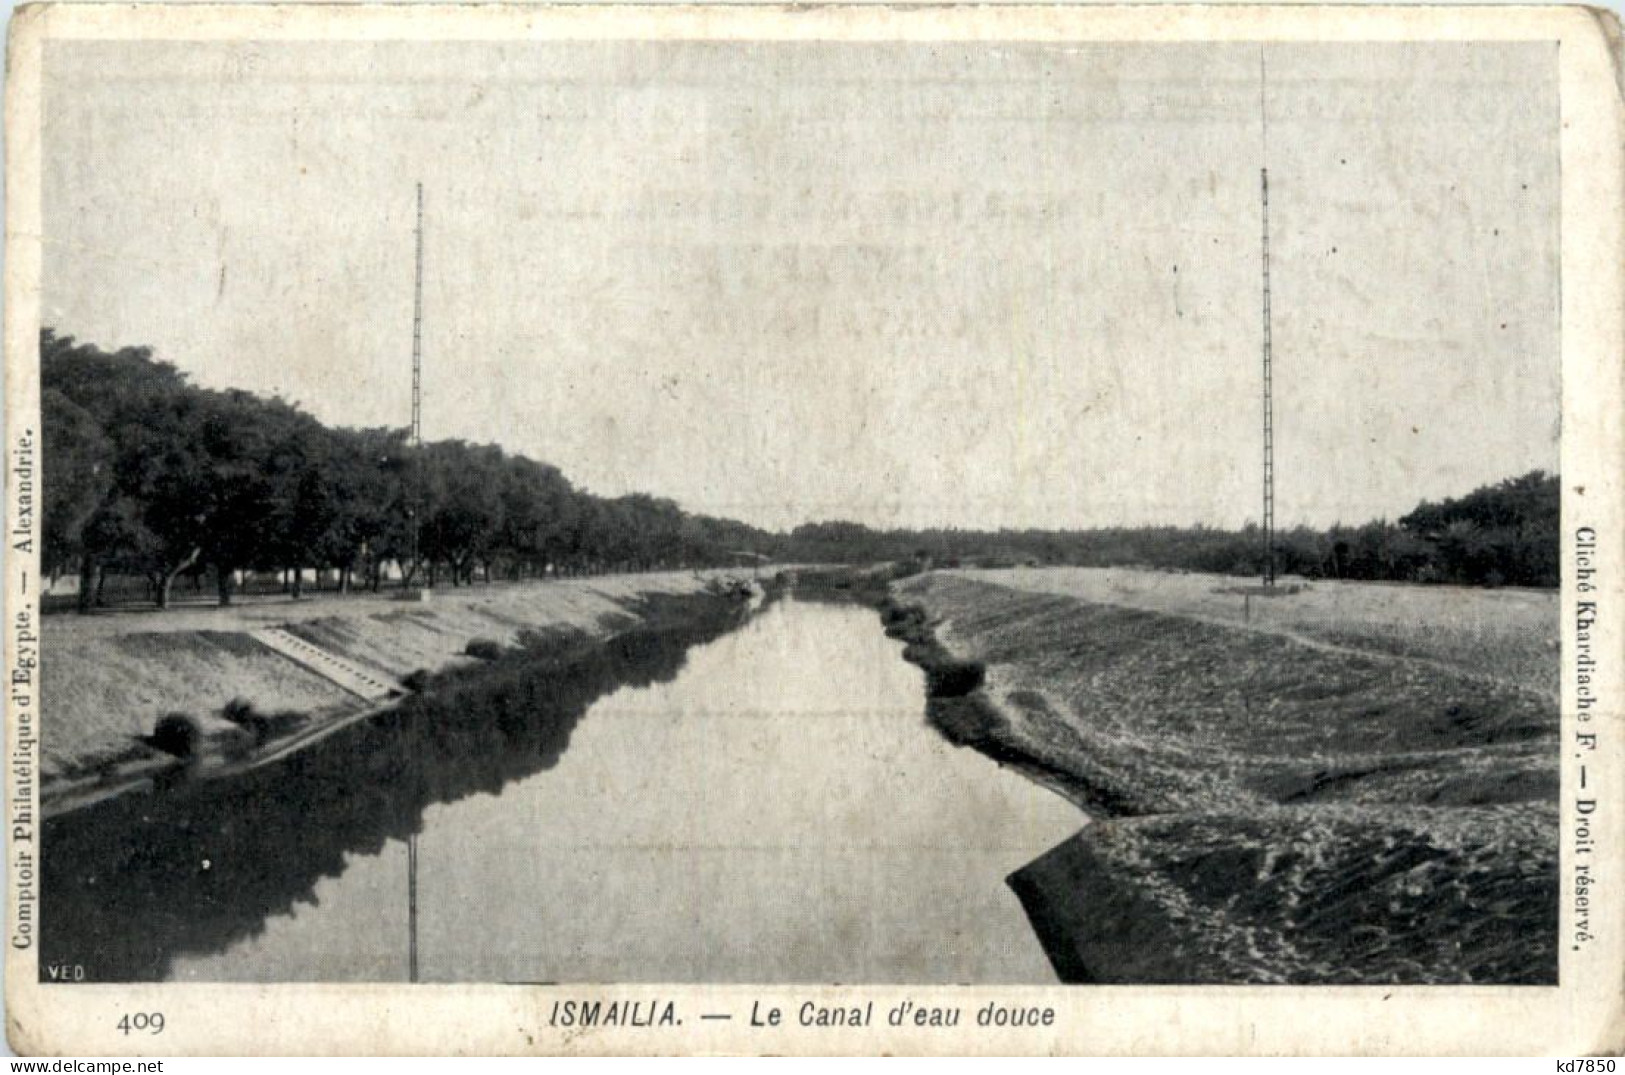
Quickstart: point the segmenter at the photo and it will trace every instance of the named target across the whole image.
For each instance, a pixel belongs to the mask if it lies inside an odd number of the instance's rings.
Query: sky
[[[605,496],[641,491],[771,528],[837,517],[883,526],[1064,527],[1159,523],[1237,526],[1260,516],[1260,167],[1269,166],[1278,523],[1361,522],[1557,462],[1559,368],[1555,47],[1548,43],[1389,45],[588,42],[140,43],[56,41],[46,51],[44,324],[104,347],[147,345],[202,384],[284,395],[329,424],[405,426],[409,417],[415,183],[425,187],[424,436],[489,441],[559,466],[578,485]]]

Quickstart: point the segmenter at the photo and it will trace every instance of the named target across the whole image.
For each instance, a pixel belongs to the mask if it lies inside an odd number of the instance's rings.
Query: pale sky
[[[563,43],[50,43],[46,56],[44,323],[107,348],[144,343],[206,385],[284,394],[329,424],[404,425],[408,422],[414,182],[426,193],[425,436],[491,441],[559,466],[576,484],[606,496],[639,490],[772,528],[831,517],[882,525],[1071,526],[1153,523],[1238,525],[1259,515],[1260,163],[1259,45]],[[1558,461],[1556,54],[1551,43],[1267,47],[1278,472],[1278,522],[1359,522]]]

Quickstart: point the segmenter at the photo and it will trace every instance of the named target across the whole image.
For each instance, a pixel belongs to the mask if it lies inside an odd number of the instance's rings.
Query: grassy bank
[[[237,767],[278,749],[278,739],[311,735],[411,694],[429,676],[479,664],[508,650],[596,641],[648,622],[653,610],[676,600],[709,603],[711,581],[689,572],[508,585],[437,593],[428,605],[369,595],[159,613],[48,617],[45,623],[44,697],[51,719],[43,744],[42,800],[48,814],[172,771],[178,759],[155,732],[166,718],[185,717],[198,743],[189,768]],[[364,700],[315,670],[265,645],[252,633],[273,627],[395,689],[391,698]]]
[[[930,716],[953,740],[978,747],[1074,799],[1101,821],[1011,878],[1059,971],[1077,981],[1555,981],[1558,704],[1535,682],[1519,682],[1510,667],[1472,668],[1440,616],[1429,653],[1415,653],[1415,606],[1396,618],[1406,630],[1384,634],[1375,615],[1329,642],[1304,621],[1326,615],[1309,601],[1294,612],[1283,598],[1256,622],[1226,622],[1207,608],[1183,609],[1164,592],[1160,610],[1083,601],[1020,572],[931,575],[898,583],[884,616],[928,675]]]

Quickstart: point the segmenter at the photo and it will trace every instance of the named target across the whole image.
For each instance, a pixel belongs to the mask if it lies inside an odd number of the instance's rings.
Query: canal
[[[88,976],[216,980],[404,980],[408,974],[408,833],[417,830],[417,957],[424,982],[1050,982],[1055,976],[1004,877],[1070,835],[1085,822],[1075,807],[971,750],[953,747],[925,722],[923,680],[868,607],[787,599],[771,604],[734,631],[702,641],[667,638],[627,648],[583,679],[541,689],[557,713],[454,731],[455,715],[379,723],[211,803],[192,799],[184,812],[120,807],[150,848],[111,856],[64,829],[65,861],[51,870],[71,921],[54,930],[58,959],[91,964]],[[103,938],[105,952],[81,950],[89,935]],[[146,939],[118,935],[122,919]]]

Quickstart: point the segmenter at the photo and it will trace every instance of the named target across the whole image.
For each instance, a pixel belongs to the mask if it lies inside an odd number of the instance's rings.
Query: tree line
[[[1258,528],[1158,527],[1045,530],[876,529],[844,520],[808,523],[783,534],[682,510],[675,502],[642,494],[605,498],[577,489],[555,467],[491,446],[446,439],[413,448],[406,429],[328,427],[286,400],[201,388],[145,348],[103,349],[48,330],[42,331],[40,368],[44,469],[42,567],[53,578],[77,572],[81,611],[98,603],[108,576],[139,578],[158,607],[168,607],[176,579],[213,577],[220,603],[229,604],[238,572],[279,572],[297,597],[307,568],[324,570],[342,590],[398,579],[402,586],[729,565],[757,556],[802,563],[930,562],[936,564],[1130,566],[1250,576],[1262,572],[1267,551]],[[1273,549],[1278,572],[1309,577],[1552,587],[1559,581],[1558,478],[1537,470],[1452,499],[1424,503],[1396,521],[1278,531]]]
[[[1538,470],[1438,502],[1425,501],[1401,518],[1319,529],[1299,526],[1276,532],[1272,544],[1277,572],[1309,578],[1449,583],[1465,585],[1555,587],[1560,583],[1559,477]],[[1256,577],[1263,572],[1268,553],[1261,529],[1255,525],[1236,530],[1195,526],[1120,527],[1062,530],[875,530],[849,521],[805,524],[791,532],[787,544],[798,558],[813,561],[877,561],[909,559],[936,564],[994,566],[1057,564],[1100,567],[1127,566]]]
[[[285,400],[201,388],[143,347],[109,352],[47,329],[42,332],[40,365],[44,471],[43,570],[52,577],[78,572],[80,609],[94,606],[109,574],[142,578],[158,608],[167,607],[177,578],[213,575],[220,603],[229,604],[240,571],[281,571],[297,597],[307,568],[325,569],[343,590],[359,584],[378,590],[388,572],[405,585],[652,569],[727,565],[767,543],[767,534],[741,523],[684,512],[672,501],[639,494],[605,499],[575,488],[555,467],[491,446],[446,439],[413,448],[405,428],[330,428]]]

